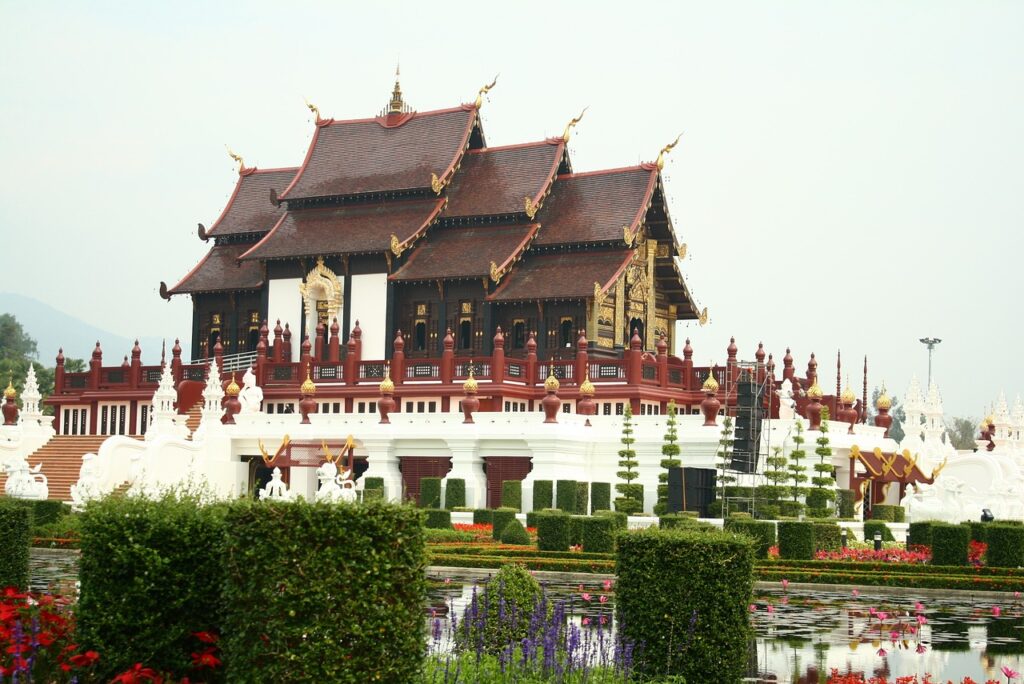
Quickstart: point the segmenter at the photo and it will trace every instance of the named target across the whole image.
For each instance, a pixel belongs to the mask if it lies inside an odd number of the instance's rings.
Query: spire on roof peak
[[[381,115],[394,114],[402,114],[412,112],[411,108],[403,99],[400,83],[400,65],[396,64],[395,79],[394,87],[392,93],[391,98],[386,108]]]

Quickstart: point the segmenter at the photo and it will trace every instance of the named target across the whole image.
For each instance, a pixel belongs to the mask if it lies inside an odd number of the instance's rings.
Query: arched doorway
[[[325,327],[325,349],[331,323],[338,316],[342,306],[344,291],[343,285],[334,272],[324,264],[323,257],[318,257],[316,265],[306,276],[303,283],[298,284],[303,300],[306,333],[315,341],[317,324],[323,322]]]

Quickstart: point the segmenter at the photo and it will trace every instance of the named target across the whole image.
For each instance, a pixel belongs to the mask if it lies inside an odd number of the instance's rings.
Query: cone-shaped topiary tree
[[[792,481],[791,492],[793,502],[799,502],[799,497],[806,492],[806,488],[801,485],[807,481],[806,467],[800,463],[806,456],[803,446],[805,439],[803,436],[804,429],[801,421],[795,422],[795,429],[796,433],[793,438],[795,448],[789,453],[789,463],[787,467],[790,474],[790,480]]]
[[[615,500],[615,510],[635,515],[643,510],[643,485],[631,483],[640,475],[634,470],[639,464],[636,460],[636,453],[631,446],[635,441],[633,435],[631,406],[627,403],[624,414],[621,442],[624,448],[618,451],[619,458],[618,465],[625,470],[618,471],[617,476],[625,482],[615,484],[615,489],[620,495]]]
[[[813,517],[825,517],[829,515],[828,502],[833,501],[835,497],[835,489],[834,468],[832,462],[832,452],[828,435],[828,423],[829,417],[828,406],[822,408],[822,418],[819,436],[816,440],[817,446],[815,451],[820,461],[812,466],[816,474],[811,478],[813,487],[808,494],[807,501],[809,512]]]
[[[723,517],[726,513],[724,508],[725,494],[726,487],[736,481],[736,476],[729,474],[730,470],[732,455],[733,440],[732,421],[731,417],[727,416],[723,419],[723,424],[717,457],[719,461],[719,468],[718,481],[720,489],[720,498],[723,503]]]
[[[660,516],[668,511],[668,469],[681,466],[682,461],[677,458],[680,453],[680,448],[678,444],[677,421],[677,408],[674,400],[667,405],[667,429],[661,451],[665,458],[661,460],[660,465],[665,471],[659,474],[658,501],[654,509],[655,514]]]

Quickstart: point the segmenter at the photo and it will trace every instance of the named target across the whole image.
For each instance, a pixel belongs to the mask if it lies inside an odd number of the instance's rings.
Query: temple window
[[[255,350],[259,342],[260,330],[260,321],[259,312],[251,309],[248,313],[248,326],[246,338],[247,342],[247,350]]]
[[[418,319],[415,324],[415,351],[422,351],[426,349],[427,339],[427,326],[425,320]]]
[[[513,348],[520,349],[525,347],[526,337],[526,325],[524,319],[515,319],[513,323]]]
[[[572,347],[573,341],[573,337],[574,321],[572,317],[562,317],[560,321],[560,345],[567,348]]]

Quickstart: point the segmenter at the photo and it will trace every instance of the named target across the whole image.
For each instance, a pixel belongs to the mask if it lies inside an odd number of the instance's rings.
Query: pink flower
[[[917,614],[916,619],[919,625],[923,625],[927,623],[927,618],[923,615],[918,615]]]
[[[898,641],[900,636],[898,632],[896,631],[891,631],[890,634],[890,639],[894,644]]]
[[[582,620],[582,624],[585,626],[589,625],[590,624],[590,620],[588,617],[584,617]]]
[[[887,655],[887,651],[883,648],[879,648],[877,652],[877,655],[884,657]]]
[[[1019,591],[1015,591],[1014,593],[1014,597],[1015,599],[1019,599],[1021,597],[1021,593]]]
[[[589,602],[591,599],[591,595],[588,593],[584,592],[581,596],[581,597],[584,601]]]
[[[912,634],[916,634],[918,630],[917,626],[909,625],[908,626],[907,628],[911,635]]]
[[[451,584],[451,578],[445,578],[444,580],[444,584],[448,585]]]
[[[789,584],[789,580],[787,579],[782,579],[781,582],[783,589],[786,590]]]
[[[607,623],[607,617],[602,615],[600,618],[600,622],[602,625]]]
[[[749,611],[752,613],[756,612],[757,610],[756,604],[753,604],[753,603],[749,605]]]
[[[917,602],[915,605],[915,610],[918,612],[922,612],[926,611],[924,606],[921,602]]]
[[[789,600],[788,596],[784,596],[780,599],[780,603],[783,605],[788,605]]]
[[[869,610],[869,614],[873,616],[875,616],[877,611],[876,610],[874,607],[870,607]]]
[[[1001,608],[998,606],[992,606],[991,611],[993,616],[998,618],[1001,614]]]
[[[859,592],[857,589],[853,589],[852,591],[852,595],[855,599],[856,598],[859,596]]]
[[[916,649],[916,653],[920,654],[924,653],[927,649],[926,648],[923,644],[919,643],[918,642]]]
[[[886,612],[879,611],[875,613],[875,615],[880,621],[884,621],[888,618],[888,613]]]
[[[605,604],[603,603],[607,603],[608,599],[609,598],[605,595],[601,595],[599,598],[600,603]]]
[[[610,591],[612,588],[613,584],[612,580],[608,579],[605,579],[602,584],[605,591]]]
[[[1018,677],[1020,673],[1014,670],[1008,666],[1002,666],[1001,669],[1002,674],[1006,677],[1008,682],[1012,679],[1014,679]]]
[[[581,584],[579,584],[578,587],[578,591],[583,592],[584,588],[585,587]]]
[[[766,607],[767,612],[770,614],[774,612],[774,607],[772,604],[768,604]]]

